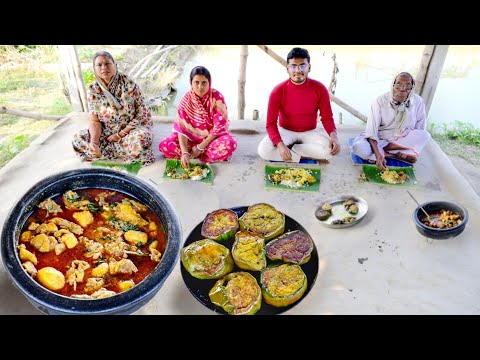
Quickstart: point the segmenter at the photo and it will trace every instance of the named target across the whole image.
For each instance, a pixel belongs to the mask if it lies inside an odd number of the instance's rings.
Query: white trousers
[[[296,132],[285,129],[279,126],[278,128],[283,142],[286,146],[296,144],[291,148],[292,158],[291,162],[299,162],[301,157],[322,160],[329,160],[333,157],[330,153],[330,139],[325,135],[316,129],[303,132]],[[279,161],[283,161],[278,150],[271,141],[268,135],[259,143],[258,152],[259,156],[265,160]]]
[[[381,140],[377,141],[377,146],[381,154],[384,155],[384,147],[391,143],[398,145],[404,148],[404,150],[389,150],[390,153],[395,154],[399,152],[408,155],[417,157],[432,136],[425,130],[412,129],[406,136],[393,141]],[[352,146],[352,152],[362,158],[368,160],[377,160],[368,141],[362,133],[354,139]]]

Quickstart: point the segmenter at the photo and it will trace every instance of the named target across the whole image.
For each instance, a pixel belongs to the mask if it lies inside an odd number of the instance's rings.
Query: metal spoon
[[[433,221],[430,217],[428,213],[425,210],[420,204],[408,190],[406,190],[407,192],[410,196],[417,204],[427,217],[429,221]]]

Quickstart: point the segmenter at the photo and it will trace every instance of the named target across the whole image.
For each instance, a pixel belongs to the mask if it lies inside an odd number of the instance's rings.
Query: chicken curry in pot
[[[147,277],[158,266],[166,247],[166,235],[158,218],[148,207],[126,194],[116,191],[88,188],[90,189],[69,190],[62,194],[42,201],[28,218],[21,232],[18,248],[20,260],[25,271],[42,286],[61,295],[82,299],[97,299],[111,296],[134,287]]]

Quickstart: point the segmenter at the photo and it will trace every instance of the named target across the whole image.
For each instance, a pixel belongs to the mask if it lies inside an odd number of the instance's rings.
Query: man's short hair
[[[303,58],[308,60],[308,63],[310,63],[310,56],[308,50],[307,50],[303,48],[295,47],[288,53],[287,58],[287,64],[289,60],[293,58]]]

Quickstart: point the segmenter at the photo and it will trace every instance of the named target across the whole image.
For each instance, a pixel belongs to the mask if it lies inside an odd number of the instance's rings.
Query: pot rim
[[[138,177],[111,169],[95,168],[82,168],[57,173],[40,180],[25,192],[24,194],[10,210],[5,220],[1,236],[1,254],[4,268],[15,285],[34,305],[42,311],[41,306],[58,312],[68,314],[104,314],[113,313],[134,307],[139,303],[154,296],[174,268],[179,258],[181,243],[183,239],[180,221],[171,203],[156,189]],[[19,243],[19,236],[24,225],[36,205],[47,197],[55,196],[60,193],[53,191],[54,186],[68,182],[72,189],[91,188],[95,185],[74,186],[82,176],[90,177],[91,181],[106,177],[112,178],[112,183],[96,187],[104,189],[122,192],[137,199],[141,197],[148,197],[168,218],[164,225],[167,237],[166,247],[159,264],[145,279],[129,290],[110,297],[99,299],[77,299],[61,295],[47,289],[36,282],[23,268],[16,248]],[[125,184],[133,188],[137,194],[122,189],[120,184]],[[146,204],[161,219],[161,214],[150,206]],[[147,201],[140,200],[143,204]]]

